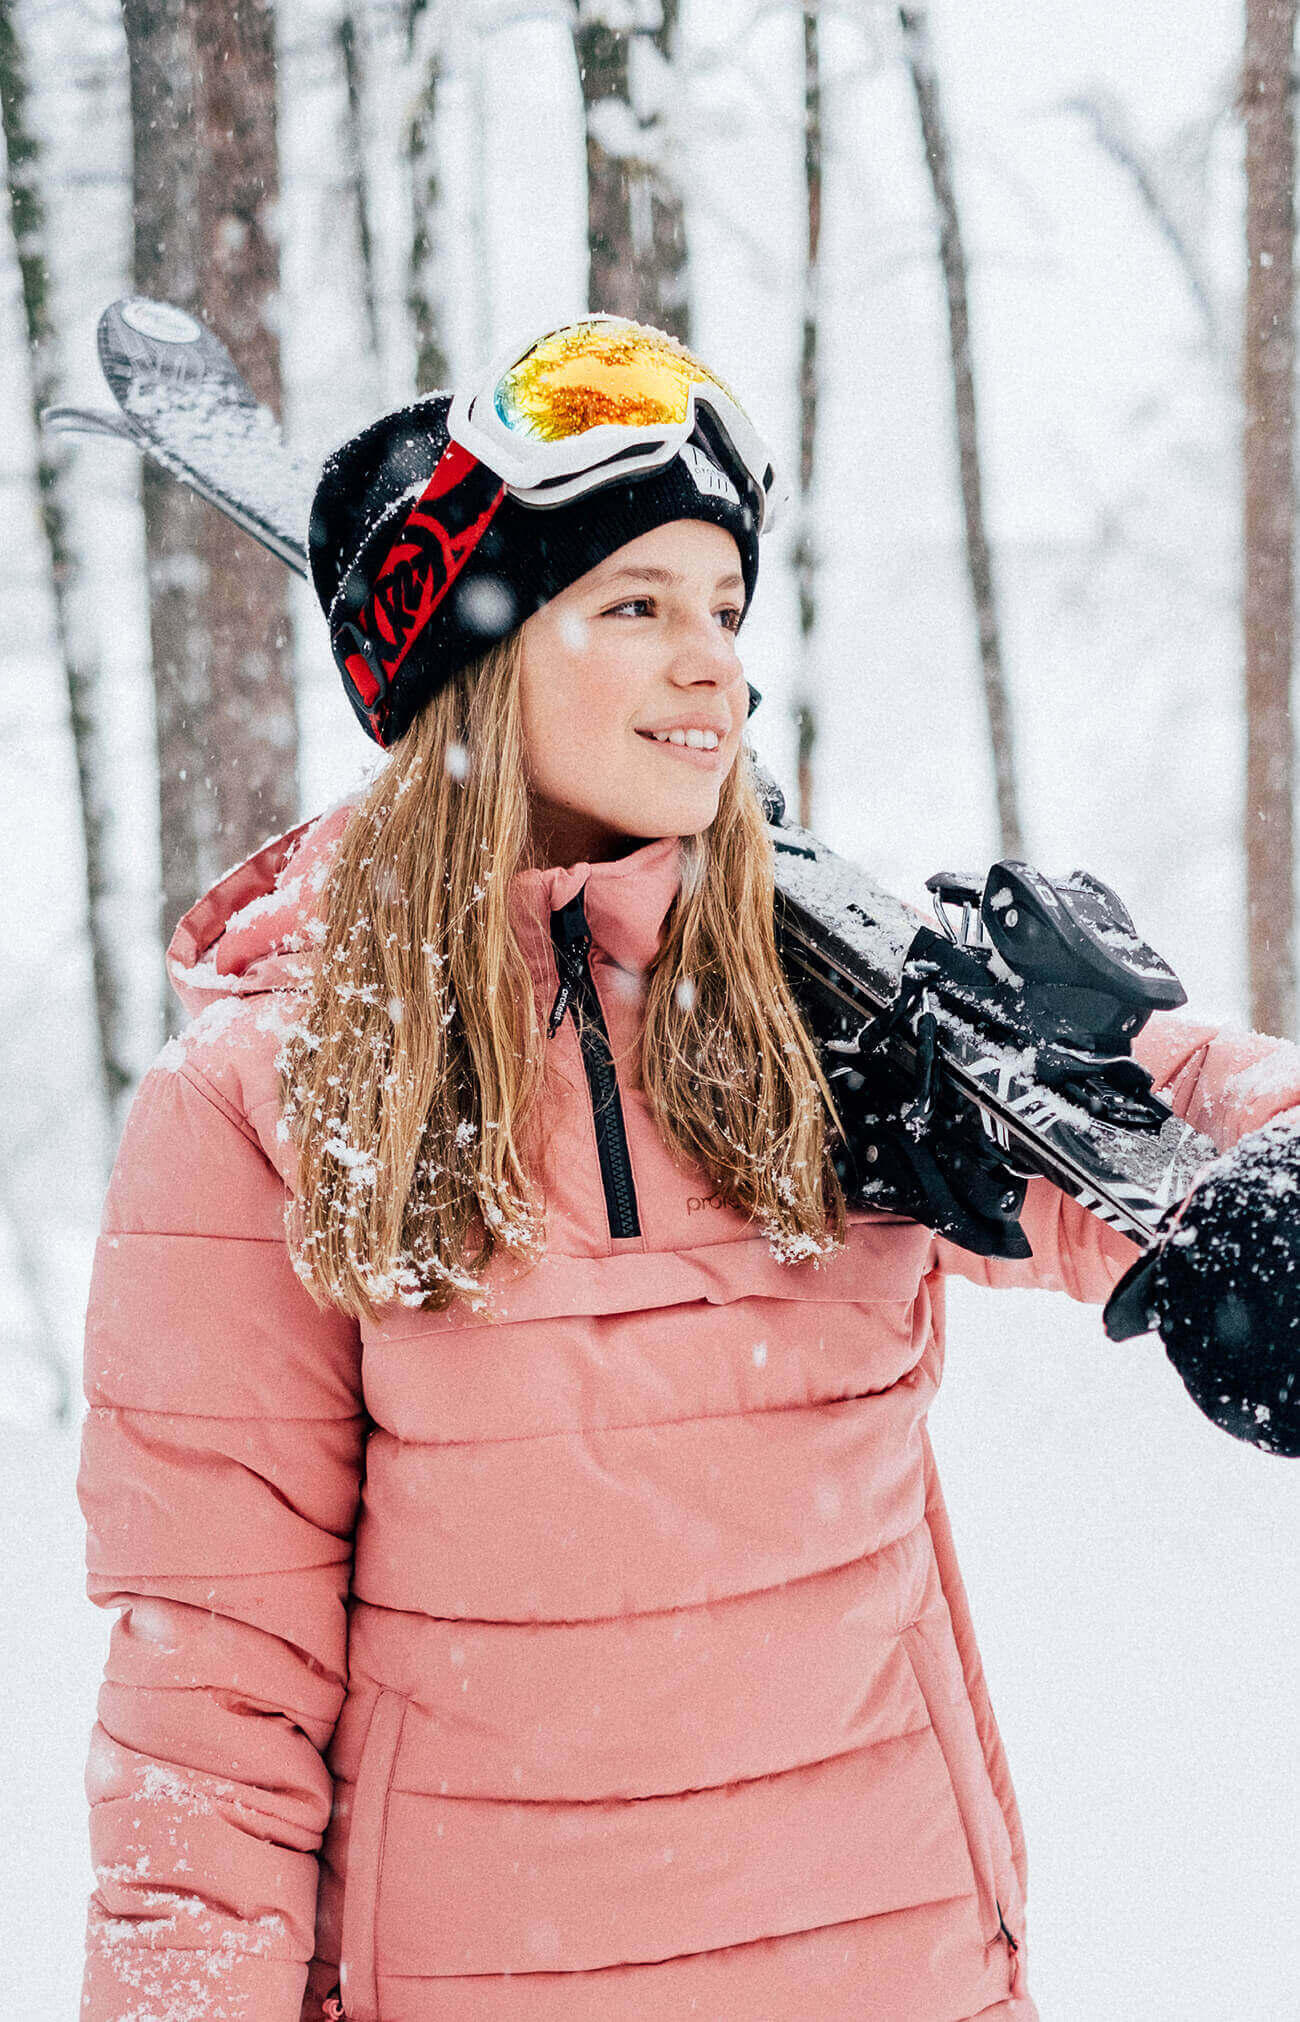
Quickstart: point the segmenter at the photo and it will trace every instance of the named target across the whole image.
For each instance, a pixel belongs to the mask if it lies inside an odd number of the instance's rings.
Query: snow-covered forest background
[[[1026,855],[1051,871],[1082,864],[1116,886],[1208,1020],[1249,1022],[1244,923],[1239,331],[1246,261],[1238,0],[1091,0],[1065,9],[1016,0],[933,0],[928,12],[967,253],[985,504],[996,566]],[[955,1285],[935,1442],[1030,1845],[1031,1983],[1048,2022],[1287,2022],[1300,1988],[1297,1472],[1216,1432],[1194,1409],[1154,1340],[1110,1345],[1095,1314],[1048,1295],[981,1293]],[[75,753],[41,525],[18,246],[0,227],[0,786],[4,963],[0,971],[0,1506],[5,1594],[0,1666],[0,1917],[4,2012],[51,2022],[76,2014],[88,1861],[80,1777],[108,1625],[84,1602],[75,1480],[81,1311],[114,1128],[100,1096]],[[993,782],[962,533],[945,303],[932,193],[895,8],[847,0],[819,8],[823,134],[817,454],[807,522],[818,558],[816,628],[801,641],[790,523],[770,541],[742,651],[765,701],[752,726],[758,752],[795,797],[798,701],[816,695],[815,828],[918,903],[931,870],[983,866],[999,853]],[[407,302],[412,220],[403,149],[416,85],[395,0],[276,0],[280,284],[276,306],[287,437],[312,460],[415,388],[415,338]],[[803,10],[782,0],[682,0],[672,67],[643,66],[636,106],[684,203],[691,342],[743,399],[788,469],[798,469],[806,217]],[[465,0],[438,18],[436,289],[442,339],[453,376],[588,304],[584,114],[567,0]],[[96,712],[108,791],[106,915],[124,989],[124,1057],[137,1078],[161,1042],[158,804],[144,535],[134,452],[89,441],[73,451],[71,533],[82,564],[71,620],[97,666]],[[99,311],[132,288],[131,136],[126,45],[115,0],[21,0],[0,10],[24,50],[63,400],[104,405],[94,348]],[[315,602],[297,585],[291,603],[300,814],[336,798],[372,759],[343,701]],[[658,15],[657,0],[604,0],[585,9],[619,27]],[[370,278],[358,228],[358,168],[363,170]],[[642,142],[609,119],[610,149]]]

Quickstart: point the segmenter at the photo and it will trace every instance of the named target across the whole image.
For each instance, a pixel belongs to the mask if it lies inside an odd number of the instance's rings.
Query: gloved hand
[[[1300,1457],[1300,1119],[1293,1113],[1247,1136],[1209,1168],[1187,1199],[1175,1226],[1156,1248],[1139,1259],[1115,1288],[1102,1316],[1110,1339],[1125,1340],[1155,1327],[1193,1400],[1213,1422],[1236,1437],[1270,1452]]]

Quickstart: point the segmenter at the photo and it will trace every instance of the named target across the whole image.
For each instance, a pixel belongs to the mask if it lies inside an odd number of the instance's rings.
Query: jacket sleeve
[[[1134,1052],[1152,1074],[1154,1088],[1170,1106],[1223,1150],[1300,1102],[1300,1046],[1264,1035],[1197,1024],[1174,1015],[1156,1014],[1139,1037]],[[1138,1254],[1138,1247],[1044,1179],[1030,1180],[1021,1221],[1034,1253],[1028,1260],[1012,1261],[977,1257],[943,1238],[935,1238],[934,1267],[994,1286],[1062,1289],[1079,1301],[1101,1303]]]
[[[319,1848],[331,1808],[332,1782],[323,1757],[344,1700],[348,1595],[363,1438],[357,1324],[346,1315],[318,1310],[291,1267],[283,1230],[284,1184],[240,1110],[190,1064],[150,1069],[129,1116],[106,1201],[86,1317],[86,1400],[78,1494],[87,1525],[88,1594],[96,1604],[117,1609],[85,1776],[96,1884],[89,1906],[82,2022],[297,2022],[314,1943]]]

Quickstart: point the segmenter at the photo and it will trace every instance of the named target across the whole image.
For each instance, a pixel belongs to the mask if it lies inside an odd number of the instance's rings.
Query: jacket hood
[[[167,951],[167,971],[182,1006],[191,1017],[212,1003],[305,984],[312,920],[322,916],[322,900],[335,849],[355,801],[353,797],[272,839],[216,882],[178,922]],[[669,836],[610,862],[520,871],[510,894],[512,919],[529,965],[540,983],[552,974],[548,916],[583,889],[594,943],[615,965],[634,973],[648,966],[658,948],[663,922],[681,881],[681,856],[679,839]]]
[[[215,1001],[299,985],[304,980],[309,921],[317,916],[333,853],[354,803],[351,798],[270,840],[214,884],[178,922],[166,952],[167,972],[183,1008],[192,1016]]]

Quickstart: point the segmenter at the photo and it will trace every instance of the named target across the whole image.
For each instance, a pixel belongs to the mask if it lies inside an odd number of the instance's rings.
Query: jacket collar
[[[309,922],[318,911],[336,844],[352,808],[350,798],[267,843],[204,894],[176,926],[167,954],[168,972],[186,1011],[193,1014],[214,1001],[302,985],[308,971]],[[555,978],[549,916],[581,891],[595,949],[620,968],[637,975],[648,967],[658,949],[664,921],[681,881],[681,844],[672,837],[651,842],[615,861],[529,870],[517,874],[510,895],[511,915],[529,966],[540,986]]]
[[[647,843],[619,859],[600,863],[525,870],[515,876],[510,895],[511,918],[533,975],[540,983],[555,976],[550,937],[550,916],[582,891],[585,914],[595,949],[621,970],[637,975],[649,967],[659,947],[665,918],[682,882],[681,840],[672,836]]]

